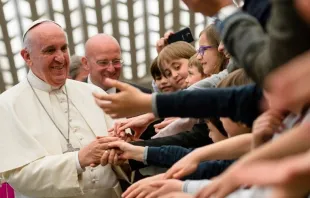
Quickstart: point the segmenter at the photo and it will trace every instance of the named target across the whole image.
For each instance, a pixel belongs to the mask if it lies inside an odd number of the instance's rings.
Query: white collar
[[[116,89],[117,88],[113,87],[107,90],[106,91],[107,95],[108,94],[116,93]]]
[[[32,87],[38,89],[39,89],[46,92],[50,92],[56,90],[61,90],[65,92],[64,86],[58,87],[54,87],[45,82],[36,76],[32,71],[33,70],[29,70],[27,77],[29,82],[30,82]]]
[[[117,88],[114,87],[110,88],[106,90],[104,90],[107,94],[116,93],[116,89]],[[90,84],[97,86],[98,85],[96,85],[92,82],[90,74],[89,74],[87,79],[87,83]]]

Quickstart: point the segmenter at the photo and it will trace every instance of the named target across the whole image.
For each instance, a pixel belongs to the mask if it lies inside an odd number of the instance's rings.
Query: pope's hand
[[[136,88],[128,84],[120,82],[116,80],[109,79],[105,79],[105,83],[112,87],[115,87],[121,91],[115,94],[108,94],[110,95],[105,94],[93,93],[97,105],[103,109],[105,113],[109,114],[112,118],[116,118],[131,117],[139,115],[150,112],[152,112],[152,105],[151,98],[152,98],[151,94],[146,94],[142,92]]]
[[[108,143],[119,140],[119,138],[115,137],[97,137],[96,140],[95,140],[85,147],[84,147],[79,151],[78,156],[81,167],[84,168],[87,166],[93,165],[92,166],[100,164],[100,160],[105,151],[108,149]]]

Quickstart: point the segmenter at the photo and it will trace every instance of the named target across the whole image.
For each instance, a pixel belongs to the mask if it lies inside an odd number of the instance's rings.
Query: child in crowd
[[[167,46],[159,53],[157,62],[160,69],[162,73],[169,81],[174,88],[178,90],[185,89],[187,86],[186,81],[185,81],[188,75],[188,62],[189,60],[196,52],[192,45],[186,42],[180,41],[178,41]]]
[[[199,38],[199,48],[194,56],[189,60],[188,69],[188,75],[186,81],[188,89],[193,89],[202,87],[207,88],[216,87],[217,83],[227,76],[228,74],[227,70],[225,69],[228,62],[229,58],[224,51],[220,46],[221,42],[219,35],[215,29],[214,25],[209,25],[200,33]],[[199,121],[194,119],[181,119],[170,120],[165,119],[162,123],[155,125],[155,132],[161,132],[161,135],[157,134],[154,138],[167,136],[168,135],[173,135],[183,131],[188,131]]]
[[[167,120],[154,126],[157,133],[156,135],[151,138],[156,138],[174,135],[180,132],[185,131],[189,131],[194,125],[198,123],[197,119],[188,118],[185,118],[181,119],[176,119],[167,125],[166,126]],[[195,54],[189,59],[188,64],[188,75],[186,79],[187,88],[188,87],[197,82],[205,78],[206,76],[203,72],[202,64],[200,62],[197,58],[197,54]]]
[[[205,74],[204,73],[203,68],[201,62],[197,59],[197,55],[195,54],[189,59],[188,66],[188,75],[186,80],[187,86],[188,87],[199,81],[203,79],[208,76]]]
[[[166,93],[175,91],[175,88],[171,86],[171,84],[165,76],[163,76],[157,64],[157,57],[152,61],[150,70],[156,87],[160,93],[161,92]]]

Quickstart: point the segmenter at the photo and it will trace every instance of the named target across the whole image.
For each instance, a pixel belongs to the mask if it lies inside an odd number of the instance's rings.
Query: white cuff
[[[80,164],[78,155],[79,151],[76,151],[75,153],[76,165],[77,173],[80,174],[84,172],[86,170],[82,168]]]

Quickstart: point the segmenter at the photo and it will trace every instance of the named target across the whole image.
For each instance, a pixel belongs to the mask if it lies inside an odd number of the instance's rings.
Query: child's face
[[[232,121],[230,118],[226,118],[221,117],[220,119],[227,133],[229,138],[232,137],[246,133],[249,133],[250,131],[250,129],[245,126],[242,125]]]
[[[211,48],[208,49],[204,51],[203,55],[200,55],[198,52],[197,58],[201,63],[203,67],[203,71],[205,75],[209,76],[215,73],[216,73],[220,72],[215,70],[220,70],[217,68],[219,65],[218,50],[216,45],[215,47]],[[202,34],[199,39],[199,46],[211,46],[210,42],[207,39],[206,35],[204,34]]]
[[[162,66],[163,71],[165,75],[171,84],[173,88],[177,89],[175,90],[185,89],[187,85],[185,81],[188,75],[188,71],[187,73],[188,67],[188,59],[187,59],[181,58],[183,59],[173,60],[169,62],[164,62],[164,64]]]
[[[154,80],[155,80],[155,84],[156,84],[160,92],[167,93],[167,92],[171,92],[175,91],[173,87],[172,88],[170,81],[169,83],[168,79],[161,75],[162,76],[156,76]]]
[[[209,121],[206,121],[206,123],[209,129],[209,136],[212,140],[214,143],[227,139],[227,137],[226,137],[220,133],[218,129]]]
[[[199,81],[203,79],[203,75],[199,72],[197,67],[193,65],[190,65],[188,68],[188,75],[186,79],[187,87],[188,87]]]

